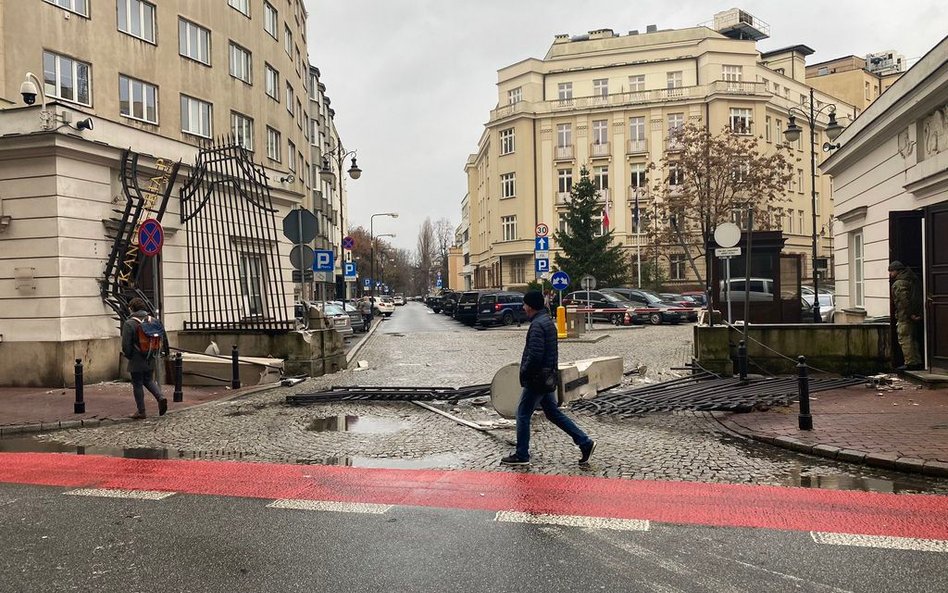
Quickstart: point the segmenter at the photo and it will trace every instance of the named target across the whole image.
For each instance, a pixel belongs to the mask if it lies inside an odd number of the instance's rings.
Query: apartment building
[[[320,176],[314,174],[311,133],[318,127],[326,144],[339,144],[331,113],[313,107],[313,96],[329,107],[323,88],[313,92],[307,48],[306,13],[302,0],[165,0],[159,3],[140,0],[0,0],[0,212],[0,384],[55,385],[69,382],[74,358],[85,357],[87,380],[115,378],[119,369],[117,312],[107,296],[108,270],[124,223],[139,224],[146,217],[161,218],[165,243],[159,256],[130,258],[137,275],[122,285],[129,291],[138,291],[158,306],[168,332],[214,327],[289,327],[301,286],[293,278],[288,256],[291,245],[282,235],[279,223],[289,211],[303,205],[325,218],[329,207],[344,211],[341,193],[334,206],[314,199]],[[212,205],[189,212],[184,205],[188,179],[223,154],[196,164],[200,151],[235,143],[247,168],[225,174],[262,191],[260,196],[240,195],[259,210],[258,220],[235,220],[235,213],[196,192],[193,199]],[[208,278],[198,278],[194,248],[204,244],[207,251],[222,246]],[[140,219],[122,222],[122,209],[136,192],[147,197]],[[186,218],[206,215],[218,226],[202,231]],[[20,90],[29,81],[36,92],[35,104],[25,104]],[[227,186],[209,173],[204,181],[216,188]],[[153,199],[163,194],[167,210],[160,213]],[[249,228],[266,234],[251,237]]]
[[[898,57],[885,59],[893,65],[882,68],[875,67],[864,58],[851,55],[806,66],[806,82],[814,88],[838,98],[856,107],[859,112],[863,111],[895,82],[901,76],[904,59]],[[887,56],[892,56],[894,52],[888,52]]]
[[[805,58],[814,51],[802,45],[761,53],[756,42],[767,37],[770,27],[740,10],[719,13],[711,25],[664,31],[654,26],[622,35],[605,28],[582,35],[556,35],[544,59],[527,58],[498,71],[498,101],[480,138],[476,152],[466,162],[470,208],[470,255],[475,287],[523,287],[537,277],[533,260],[535,224],[542,223],[562,229],[569,191],[585,166],[598,189],[615,238],[634,254],[638,239],[648,249],[647,236],[634,233],[632,207],[638,197],[640,211],[650,211],[660,200],[651,195],[648,166],[675,152],[674,132],[688,121],[706,126],[715,134],[726,127],[760,137],[764,150],[771,150],[784,139],[790,109],[808,99],[810,89],[805,80]],[[785,252],[803,254],[803,277],[811,276],[811,207],[809,148],[804,140],[792,144],[795,172],[780,209],[772,212],[774,226],[787,237]],[[819,256],[831,257],[831,198],[829,177],[817,178]],[[686,285],[696,283],[683,249],[674,245],[659,247],[658,261],[673,284]],[[821,92],[815,92],[816,105],[835,104],[843,124],[857,114],[853,106]],[[817,147],[824,142],[825,118],[818,123]]]

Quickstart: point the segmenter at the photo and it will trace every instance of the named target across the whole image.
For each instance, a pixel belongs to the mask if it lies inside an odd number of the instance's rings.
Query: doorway
[[[924,278],[923,267],[923,238],[922,227],[924,220],[924,213],[920,209],[910,211],[892,211],[889,215],[889,262],[899,261],[912,270],[920,280]],[[904,357],[898,341],[895,319],[894,304],[890,296],[890,344],[892,344],[892,367],[897,367],[904,364]],[[915,331],[922,332],[923,328],[919,325]],[[924,344],[924,340],[919,337],[918,344]]]
[[[925,230],[927,263],[925,309],[928,359],[932,372],[948,374],[948,201],[926,208],[925,214],[926,226]]]

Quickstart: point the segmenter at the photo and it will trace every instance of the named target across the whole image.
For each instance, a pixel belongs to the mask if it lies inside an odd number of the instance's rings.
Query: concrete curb
[[[868,453],[851,449],[843,449],[831,445],[806,443],[790,437],[761,435],[742,427],[738,424],[723,419],[722,413],[708,412],[700,412],[704,417],[713,421],[728,433],[734,436],[759,442],[792,451],[849,463],[936,477],[948,477],[948,464],[939,461],[905,457],[894,454]]]
[[[349,351],[346,356],[346,367],[348,368],[352,361],[368,340],[376,332],[378,327],[384,322],[381,318],[376,322],[374,322],[372,327],[365,334]]]

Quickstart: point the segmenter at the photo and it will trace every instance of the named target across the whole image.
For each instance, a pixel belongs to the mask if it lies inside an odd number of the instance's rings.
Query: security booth
[[[802,322],[801,280],[802,254],[781,254],[786,240],[780,231],[753,231],[751,235],[751,249],[750,282],[748,286],[747,275],[748,232],[742,233],[737,247],[741,249],[739,255],[730,256],[729,280],[726,259],[714,255],[718,246],[713,237],[707,247],[715,260],[712,267],[713,305],[730,324],[744,319],[745,295],[749,298],[749,322],[757,324],[798,323]]]

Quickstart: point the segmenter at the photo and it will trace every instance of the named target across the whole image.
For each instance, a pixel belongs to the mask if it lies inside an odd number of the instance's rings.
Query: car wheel
[[[514,323],[513,315],[508,311],[503,314],[501,318],[501,322],[504,326],[508,326]]]
[[[610,321],[613,325],[618,326],[623,325],[623,320],[624,316],[620,313],[615,313],[611,315]]]
[[[649,316],[649,320],[651,324],[656,325],[661,325],[662,323],[662,317],[660,313],[651,313]]]
[[[385,317],[391,317],[392,313],[384,313]]]
[[[436,314],[440,313],[440,309],[438,308],[433,308],[433,312]]]

